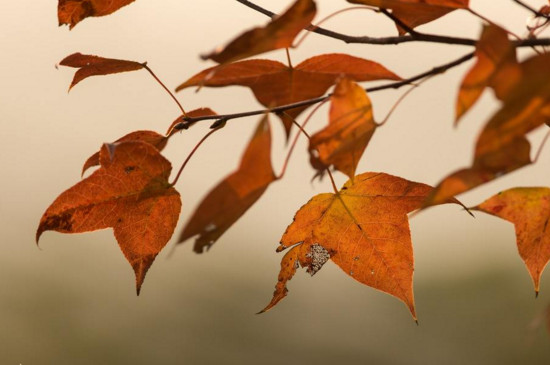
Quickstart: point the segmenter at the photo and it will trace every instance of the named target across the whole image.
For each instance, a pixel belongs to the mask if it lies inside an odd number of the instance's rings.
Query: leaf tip
[[[145,276],[147,269],[143,270],[139,270],[141,271],[136,270],[135,275],[136,273],[136,296],[139,296],[141,291],[141,289]]]
[[[416,312],[414,301],[411,303],[406,303],[406,304],[408,307],[412,316],[412,318],[415,322],[418,326],[419,325],[418,318]]]
[[[139,296],[141,291],[142,285],[144,281],[146,274],[151,266],[156,256],[157,255],[152,255],[137,260],[136,262],[132,263],[132,267],[133,267],[136,279],[136,295]]]
[[[273,295],[273,297],[269,304],[263,309],[257,313],[255,314],[262,314],[272,309],[280,301],[288,295],[288,290],[285,286],[282,291],[278,291],[276,290]]]
[[[35,242],[38,247],[39,245],[39,241],[40,237],[42,234],[44,230],[42,227],[42,225],[41,224],[37,230],[35,238]]]
[[[278,253],[283,251],[287,249],[288,247],[281,242],[280,241],[280,245],[276,248],[275,252],[277,252]]]

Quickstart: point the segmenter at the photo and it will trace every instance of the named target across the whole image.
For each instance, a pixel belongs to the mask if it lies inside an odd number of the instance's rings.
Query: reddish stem
[[[334,177],[333,176],[328,166],[326,169],[326,171],[331,181],[332,186],[334,191],[336,195],[339,195],[339,191],[335,183]]]
[[[286,159],[281,172],[277,179],[281,179],[284,175],[291,155],[293,151],[300,134],[304,134],[309,141],[310,137],[309,134],[305,131],[304,127],[309,121],[313,115],[328,99],[326,99],[315,107],[302,124],[302,125],[298,124],[294,119],[293,123],[298,126],[299,130],[295,137],[287,155]],[[333,176],[328,166],[325,169],[330,179],[335,194],[340,194],[337,187]],[[284,114],[288,116],[285,112]]]
[[[486,17],[479,13],[478,13],[472,9],[468,8],[468,12],[489,24],[495,24],[495,23]],[[503,28],[505,32],[509,34],[513,37],[519,41],[523,40],[521,39],[523,38],[513,32]]]
[[[203,136],[201,140],[195,146],[191,151],[183,163],[178,172],[174,180],[170,185],[170,186],[174,186],[177,182],[183,171],[185,167],[191,158],[195,153],[203,142],[211,135],[224,126],[222,125],[221,127],[210,130],[207,134]]]
[[[290,55],[289,48],[285,48],[287,58],[288,66],[291,69],[293,69],[293,65],[292,64]]]
[[[540,156],[544,146],[550,136],[550,131],[548,131],[540,145],[535,157],[532,162],[533,164],[537,162]]]
[[[412,84],[412,87],[408,89],[405,93],[402,94],[394,104],[387,114],[385,118],[380,122],[375,124],[378,127],[383,126],[388,120],[399,105],[409,94],[424,82],[428,80],[435,75],[430,75],[415,84]]]
[[[306,118],[301,125],[294,121],[294,124],[298,126],[299,130],[294,139],[290,147],[286,157],[281,171],[277,179],[281,179],[285,173],[291,156],[297,143],[298,139],[302,132],[309,140],[309,135],[305,132],[304,128],[307,124],[316,111],[325,103],[330,99],[327,98],[321,102],[317,105],[315,107]],[[287,116],[289,115],[285,113]]]
[[[297,48],[308,36],[310,34],[315,31],[315,30],[320,28],[320,25],[324,23],[333,17],[339,14],[352,10],[364,9],[368,10],[375,11],[373,8],[364,6],[357,6],[353,7],[350,7],[339,10],[325,17],[315,24],[310,25],[307,29],[308,31],[302,36],[300,40],[298,40],[294,45],[293,43],[292,48]]]
[[[175,102],[181,111],[184,117],[187,117],[187,115],[179,101],[176,98],[173,94],[165,85],[156,75],[147,65],[146,63],[142,63],[143,66],[152,76],[161,86],[171,97]]]

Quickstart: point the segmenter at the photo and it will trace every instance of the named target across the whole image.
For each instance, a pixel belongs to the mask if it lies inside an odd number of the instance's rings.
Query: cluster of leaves
[[[186,112],[145,63],[107,58],[77,53],[67,57],[59,64],[77,69],[70,88],[88,77],[145,69],[170,93],[182,112],[164,135],[151,131],[135,131],[104,145],[84,163],[83,171],[99,165],[93,173],[60,195],[45,212],[40,222],[36,238],[49,229],[69,234],[112,227],[117,241],[135,271],[138,294],[147,271],[155,258],[172,236],[180,214],[181,199],[174,186],[187,162],[207,137],[225,126],[230,119],[261,114],[261,119],[242,157],[239,167],[211,190],[199,205],[179,236],[179,244],[196,236],[194,250],[199,253],[211,247],[264,193],[270,184],[282,178],[297,140],[302,134],[309,139],[310,162],[319,178],[328,175],[334,191],[314,196],[297,213],[281,239],[277,252],[286,250],[272,300],[263,311],[270,309],[286,296],[288,282],[300,266],[313,276],[330,259],[346,273],[361,283],[403,300],[416,320],[413,290],[413,251],[407,213],[430,206],[447,203],[461,204],[455,196],[536,161],[532,159],[527,134],[550,122],[550,55],[537,49],[550,41],[536,36],[549,22],[549,6],[531,10],[539,22],[529,30],[529,38],[512,40],[510,32],[482,17],[469,8],[469,0],[347,0],[371,8],[390,18],[396,25],[398,36],[383,39],[363,38],[365,43],[396,43],[418,40],[473,45],[476,51],[416,76],[403,79],[379,63],[345,54],[323,54],[314,56],[295,66],[271,60],[249,58],[268,51],[293,48],[296,37],[304,29],[337,38],[339,34],[310,24],[316,15],[315,0],[295,0],[285,12],[272,18],[267,25],[244,32],[225,46],[202,56],[219,64],[195,74],[176,88],[176,92],[192,86],[221,87],[236,85],[248,87],[265,109],[243,113],[219,115],[207,108]],[[384,173],[356,173],[359,161],[375,132],[385,121],[377,123],[373,117],[373,106],[367,93],[387,88],[398,88],[443,72],[473,58],[474,62],[458,88],[455,124],[474,105],[485,89],[490,88],[501,103],[500,109],[486,122],[477,140],[472,165],[450,174],[434,187]],[[509,221],[515,225],[519,252],[532,278],[537,293],[542,272],[550,258],[550,187],[519,187],[501,192],[469,210],[481,211]],[[478,41],[420,33],[415,28],[460,8],[486,21]],[[169,182],[171,164],[161,154],[169,139],[179,131],[203,120],[215,120],[210,130],[192,151],[173,181]],[[59,23],[73,27],[87,17],[108,15],[134,0],[58,0]],[[274,173],[271,161],[270,113],[280,118],[288,139],[299,125],[280,174]],[[311,116],[323,102],[330,102],[328,125],[310,136],[304,129]],[[519,46],[532,46],[532,56],[520,62],[515,54]],[[341,189],[336,188],[332,174],[336,170],[350,177]],[[385,85],[364,89],[356,83],[374,80],[391,80]],[[318,104],[300,126],[296,119],[313,104]],[[245,0],[238,1],[266,14],[270,12]],[[333,86],[333,93],[324,95]]]

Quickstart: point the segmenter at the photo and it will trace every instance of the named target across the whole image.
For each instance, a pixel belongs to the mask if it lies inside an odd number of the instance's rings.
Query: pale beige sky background
[[[331,191],[328,182],[310,184],[312,173],[302,140],[284,180],[271,186],[263,198],[208,253],[200,256],[192,253],[192,241],[179,247],[169,260],[166,256],[173,242],[159,256],[146,278],[140,298],[135,298],[134,275],[109,230],[81,235],[43,234],[39,250],[34,243],[35,231],[42,213],[58,194],[78,181],[83,161],[105,142],[112,141],[132,130],[149,129],[164,132],[179,110],[147,73],[138,72],[86,80],[66,94],[74,71],[54,66],[67,55],[76,52],[147,62],[171,89],[211,63],[201,62],[197,56],[255,25],[264,24],[268,19],[232,0],[166,1],[139,0],[109,17],[85,20],[72,31],[57,27],[56,1],[0,1],[0,43],[2,51],[0,100],[2,125],[0,203],[2,253],[0,259],[0,364],[210,364],[286,363],[463,364],[547,363],[550,359],[548,333],[528,328],[549,302],[550,279],[543,275],[540,298],[534,301],[531,281],[518,255],[512,225],[481,214],[474,220],[455,206],[432,208],[411,220],[416,265],[415,291],[420,327],[415,326],[405,306],[397,300],[353,281],[332,263],[312,278],[301,270],[289,285],[290,295],[272,311],[260,316],[253,315],[270,300],[282,255],[273,251],[296,210],[317,192]],[[469,165],[477,132],[497,106],[489,92],[456,130],[451,123],[458,84],[469,63],[424,84],[404,101],[384,128],[376,133],[357,171],[382,171],[433,185],[452,170]],[[257,118],[235,120],[209,140],[190,163],[177,186],[184,205],[177,233],[206,192],[237,165],[242,149],[254,128]],[[295,63],[319,53],[344,52],[380,62],[405,78],[465,54],[471,48],[414,43],[397,46],[350,45],[313,34],[291,55]],[[222,89],[185,90],[177,95],[187,110],[207,105],[222,114],[259,108],[248,89],[233,87]],[[466,205],[474,205],[502,189],[517,186],[548,186],[550,155],[546,151],[535,165],[460,197]],[[326,24],[327,28],[358,35],[394,35],[394,26],[382,17],[364,10],[342,14]],[[509,0],[472,0],[473,9],[521,34],[528,14]],[[423,31],[477,37],[481,24],[468,13],[458,11],[424,27]],[[190,149],[207,129],[206,123],[173,138],[164,153],[177,169]],[[381,119],[404,90],[372,94],[375,116]],[[278,172],[284,155],[284,141],[279,121],[272,119],[274,163]],[[319,0],[319,18],[347,5],[344,1]],[[256,1],[275,12],[285,8],[291,1]],[[309,130],[318,130],[326,123],[327,107],[321,110]],[[284,52],[277,51],[264,56],[284,61]],[[537,132],[533,137],[535,147],[543,136]],[[532,0],[537,7],[544,2]]]

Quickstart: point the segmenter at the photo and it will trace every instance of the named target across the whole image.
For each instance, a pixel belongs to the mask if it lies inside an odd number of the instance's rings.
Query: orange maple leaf
[[[507,92],[502,95],[503,105],[499,111],[490,119],[482,131],[476,143],[474,159],[472,166],[452,173],[440,182],[426,202],[426,206],[444,201],[451,197],[474,188],[480,185],[531,163],[530,152],[530,144],[525,135],[550,120],[550,54],[543,54],[535,56],[520,64],[521,77]]]
[[[182,242],[198,234],[195,242],[194,251],[200,253],[209,248],[263,195],[270,183],[276,180],[271,163],[271,135],[267,114],[260,122],[245,151],[237,170],[228,176],[209,192],[199,205],[181,233],[178,242]]]
[[[232,62],[273,50],[291,47],[294,39],[300,31],[310,25],[316,13],[316,6],[313,0],[297,0],[294,4],[281,15],[276,17],[272,20],[264,27],[257,27],[246,32],[236,38],[223,48],[201,56],[204,59],[211,59],[219,63],[225,63]]]
[[[86,178],[64,192],[51,204],[42,217],[36,235],[37,243],[43,231],[52,230],[64,233],[79,233],[112,227],[116,238],[123,253],[132,266],[136,276],[136,286],[138,295],[147,271],[157,255],[170,239],[177,223],[181,207],[180,194],[167,182],[171,169],[171,165],[152,144],[140,141],[129,141],[103,146],[100,152],[101,167]]]
[[[321,96],[341,77],[347,77],[356,81],[367,81],[384,79],[395,80],[401,80],[401,78],[378,63],[344,54],[323,54],[308,59],[294,67],[289,67],[279,62],[270,60],[246,60],[207,69],[195,75],[177,87],[176,91],[193,86],[199,86],[222,87],[232,85],[238,85],[250,88],[259,102],[268,108],[292,103]],[[308,107],[299,107],[289,110],[280,116],[288,135],[295,118]]]
[[[467,9],[469,5],[469,0],[346,0],[351,3],[362,4],[387,9],[391,9],[394,16],[411,28],[430,22],[439,18],[456,9]],[[403,28],[396,24],[398,30],[401,35],[407,33]]]
[[[76,72],[69,88],[70,90],[81,81],[91,76],[104,75],[138,70],[144,68],[144,64],[138,62],[125,60],[113,59],[92,55],[84,55],[80,53],[75,53],[68,56],[61,61],[60,65],[76,68],[78,68],[77,72]]]
[[[365,90],[349,79],[341,79],[336,86],[331,98],[331,105],[329,117],[329,125],[312,136],[309,144],[310,160],[313,166],[321,173],[332,164],[338,170],[344,173],[353,181],[357,165],[377,126],[373,118],[372,104]]]
[[[407,214],[421,207],[423,202],[433,188],[427,185],[406,180],[402,178],[383,173],[364,173],[355,177],[354,184],[349,180],[337,194],[326,193],[315,196],[295,214],[294,221],[288,227],[281,240],[278,252],[291,247],[290,251],[283,257],[278,281],[272,300],[262,312],[269,310],[288,294],[286,285],[300,266],[307,268],[307,272],[313,275],[330,259],[338,265],[347,274],[361,283],[395,296],[406,304],[412,315],[416,319],[412,282],[414,265],[412,245]],[[459,203],[456,199],[452,199],[447,202]]]
[[[96,17],[108,15],[116,11],[122,7],[131,3],[136,0],[59,0],[58,5],[58,18],[60,26],[66,24],[72,29],[77,24],[84,19],[88,17]]]
[[[541,275],[550,258],[550,230],[548,226],[550,218],[550,188],[540,187],[532,187],[528,188],[514,188],[501,192],[475,207],[472,208],[501,218],[513,223],[515,227],[518,251],[526,266],[533,281],[536,294],[538,295]]]
[[[172,123],[167,132],[166,135],[162,135],[156,132],[144,130],[131,132],[113,142],[116,143],[134,141],[142,141],[150,144],[159,150],[159,152],[163,150],[167,144],[169,138],[178,131],[174,126],[182,122],[182,116],[180,116]],[[87,169],[100,164],[100,152],[98,151],[87,159],[82,170],[82,176]],[[186,113],[188,117],[192,118],[207,115],[216,115],[216,113],[209,108],[199,108]]]
[[[168,141],[168,137],[164,136],[153,131],[142,130],[132,132],[120,138],[113,143],[117,144],[116,143],[132,141],[142,141],[150,144],[154,146],[159,152],[163,150],[166,145]],[[100,150],[88,158],[84,164],[82,171],[82,175],[84,175],[85,171],[91,167],[96,166],[100,164]]]

